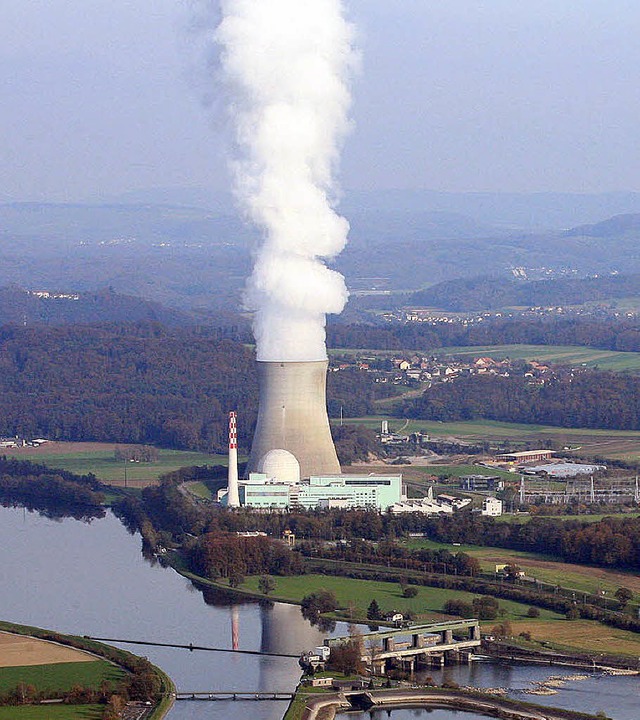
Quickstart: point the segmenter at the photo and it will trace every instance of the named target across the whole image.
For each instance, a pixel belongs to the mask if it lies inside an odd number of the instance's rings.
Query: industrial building
[[[236,412],[229,414],[229,464],[228,487],[218,494],[218,500],[228,507],[243,507],[265,510],[352,508],[372,508],[383,512],[403,500],[402,475],[343,475],[332,439],[326,405],[326,379],[328,360],[297,362],[257,362],[260,390],[259,412],[247,469],[248,477],[242,480],[238,478]]]
[[[291,508],[309,509],[356,508],[369,508],[385,511],[402,500],[402,475],[381,476],[377,475],[339,475],[313,476],[296,483],[283,482],[276,477],[270,477],[264,473],[251,473],[248,480],[242,480],[239,484],[239,500],[242,507],[266,510],[285,510]]]
[[[461,490],[472,491],[489,491],[493,492],[505,489],[504,488],[504,481],[498,476],[490,476],[484,475],[472,474],[459,477],[459,486]]]
[[[537,450],[532,450],[501,454],[496,456],[497,461],[512,463],[516,463],[539,462],[550,459],[553,455],[553,451],[546,449],[541,449]]]

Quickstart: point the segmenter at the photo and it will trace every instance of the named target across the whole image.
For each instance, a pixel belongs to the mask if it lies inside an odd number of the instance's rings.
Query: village
[[[417,354],[405,355],[390,355],[381,353],[376,355],[364,354],[362,356],[335,354],[331,360],[330,372],[337,372],[354,369],[373,374],[375,383],[387,383],[397,385],[411,385],[422,384],[426,390],[434,383],[445,383],[452,382],[463,376],[488,374],[505,377],[524,376],[531,385],[543,385],[557,374],[549,365],[533,360],[528,361],[505,359],[499,360],[489,357],[465,358],[426,356]]]

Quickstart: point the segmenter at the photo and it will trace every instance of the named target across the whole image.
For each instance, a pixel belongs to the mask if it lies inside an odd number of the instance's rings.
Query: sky
[[[632,0],[345,0],[346,9],[357,29],[363,67],[353,81],[353,129],[343,149],[341,184],[350,190],[425,189],[452,192],[579,192],[640,191],[638,120],[640,116],[640,2]],[[193,31],[188,0],[10,0],[0,5],[0,201],[78,202],[108,198],[139,189],[181,186],[223,190],[229,187],[227,137],[222,92],[202,50],[202,36]]]

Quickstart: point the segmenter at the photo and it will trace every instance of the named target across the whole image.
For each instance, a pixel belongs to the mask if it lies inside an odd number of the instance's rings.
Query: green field
[[[101,660],[86,662],[72,662],[30,666],[8,667],[0,668],[0,692],[14,688],[21,682],[35,686],[40,691],[68,691],[75,685],[79,685],[98,689],[104,681],[116,684],[125,676],[125,672],[109,662]]]
[[[328,590],[334,592],[340,606],[344,608],[354,607],[357,618],[366,618],[366,610],[372,599],[376,600],[383,611],[397,610],[404,613],[411,611],[423,619],[435,619],[443,617],[442,610],[444,603],[449,599],[455,598],[470,602],[476,596],[469,592],[418,586],[418,595],[414,598],[403,598],[399,583],[365,580],[310,574],[310,575],[287,577],[274,577],[275,587],[273,595],[281,599],[300,602],[305,595],[318,590]],[[528,620],[526,613],[529,606],[500,598],[499,603],[507,612],[506,619],[515,620]],[[241,588],[258,593],[258,577],[251,577],[246,579]],[[539,620],[559,619],[561,615],[541,608]]]
[[[436,421],[396,419],[381,415],[344,419],[345,424],[359,424],[378,430],[382,420],[388,420],[391,432],[409,433],[419,431],[428,434],[434,439],[460,440],[470,442],[503,442],[508,439],[514,445],[527,443],[543,445],[550,440],[555,445],[571,447],[571,453],[577,457],[597,455],[606,458],[634,461],[640,460],[640,431],[625,430],[621,431],[532,425],[483,420],[452,422],[447,423]]]
[[[517,345],[470,346],[446,347],[435,350],[438,355],[451,355],[471,357],[490,357],[501,360],[508,357],[512,360],[520,359],[576,366],[597,367],[604,370],[621,371],[640,371],[640,352],[625,352],[602,350],[588,347],[572,346]]]
[[[186,490],[196,497],[205,500],[211,500],[213,496],[210,489],[202,482],[188,482],[184,484]]]
[[[6,706],[0,707],[0,720],[101,720],[104,710],[104,705],[77,705],[55,704],[48,704],[37,706]]]
[[[413,549],[444,549],[453,553],[462,552],[478,559],[483,572],[494,573],[496,564],[516,564],[528,575],[542,582],[560,586],[582,592],[596,594],[600,591],[605,591],[610,598],[620,586],[625,586],[640,594],[640,579],[637,574],[560,562],[549,556],[529,552],[512,550],[495,547],[483,547],[472,545],[456,545],[440,543],[423,538],[412,538],[406,541],[406,545]]]
[[[8,455],[80,474],[92,473],[105,483],[121,486],[125,485],[125,474],[128,487],[141,487],[156,481],[162,475],[190,465],[227,465],[227,456],[194,452],[162,449],[158,449],[158,460],[151,462],[125,462],[115,459],[114,454],[117,444],[95,443],[55,443],[51,442],[37,448],[25,448],[2,450]]]

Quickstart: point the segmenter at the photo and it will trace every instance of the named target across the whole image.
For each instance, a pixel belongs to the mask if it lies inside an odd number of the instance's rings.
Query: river
[[[70,519],[55,521],[24,510],[0,507],[0,538],[2,578],[2,619],[77,634],[231,648],[234,639],[240,649],[296,654],[320,643],[325,635],[302,618],[298,607],[278,603],[267,606],[252,603],[228,605],[215,597],[207,597],[174,571],[143,559],[139,536],[132,536],[110,512],[105,518],[86,523]],[[125,648],[146,656],[169,674],[180,691],[291,691],[300,673],[295,658],[262,657],[129,645]],[[638,677],[594,677],[584,681],[571,681],[553,697],[524,696],[529,700],[594,712],[602,709],[615,720],[639,720],[640,701]],[[499,665],[480,661],[470,667],[449,668],[429,673],[438,681],[446,677],[479,687],[510,687],[518,697],[518,690],[550,675],[573,674],[556,668]],[[286,702],[191,702],[176,702],[169,720],[245,720],[281,720]],[[392,712],[394,720],[424,716],[432,720],[475,720],[475,714],[440,711],[400,710]],[[346,635],[346,625],[338,624],[335,632]]]

